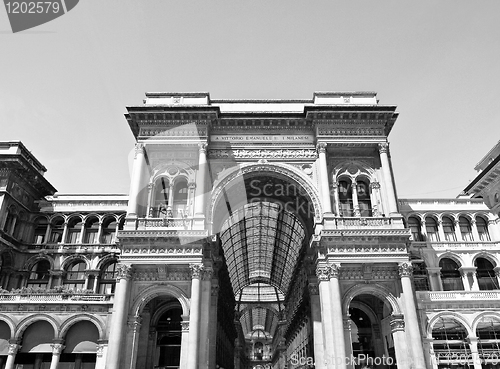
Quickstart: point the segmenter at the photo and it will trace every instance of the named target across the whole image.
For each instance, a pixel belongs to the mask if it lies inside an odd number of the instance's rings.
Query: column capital
[[[208,147],[208,143],[200,143],[198,144],[199,150],[199,152],[202,153],[206,153],[206,151]]]
[[[188,183],[188,188],[191,189],[195,189],[196,187],[196,182],[193,181]]]
[[[378,149],[381,154],[384,153],[388,153],[389,143],[387,142],[382,142],[384,143],[379,143],[378,145]]]
[[[52,348],[52,354],[55,355],[60,355],[64,349],[66,347],[62,344],[64,343],[53,343],[50,345]]]
[[[412,262],[403,262],[398,265],[398,270],[400,278],[407,277],[411,277],[412,275],[413,267],[411,263]]]
[[[323,142],[318,142],[316,146],[317,150],[319,154],[324,154],[326,153],[327,143]]]
[[[464,266],[458,268],[458,269],[462,277],[463,276],[467,276],[468,274],[475,275],[476,273],[477,267],[462,267]]]
[[[350,331],[351,329],[352,324],[351,320],[349,316],[344,316],[343,319],[343,327],[345,331]]]
[[[499,277],[500,277],[500,267],[496,266],[498,267],[494,267],[493,270],[494,271],[496,276]]]
[[[202,275],[204,272],[204,265],[202,264],[189,264],[189,267],[192,279],[202,279]]]
[[[336,278],[338,279],[339,277],[341,265],[340,263],[334,263],[329,266],[330,272],[330,278]]]
[[[429,274],[434,275],[439,275],[441,271],[441,267],[427,267],[427,270]]]
[[[8,355],[16,355],[18,351],[21,347],[21,345],[16,343],[10,343],[8,347]]]
[[[400,331],[404,331],[405,329],[404,315],[392,315],[391,317],[390,324],[392,333],[393,333]]]
[[[219,290],[220,289],[218,285],[212,285],[211,288],[211,296],[216,297],[218,296]]]
[[[131,265],[122,264],[118,264],[116,267],[117,276],[116,278],[118,282],[120,279],[124,279],[128,280],[132,279],[133,273],[133,269]]]
[[[97,357],[102,357],[104,353],[104,349],[106,345],[107,346],[106,344],[98,344],[96,349],[96,353]]]
[[[380,183],[375,181],[373,182],[371,182],[369,186],[371,190],[372,188],[372,190],[375,189],[380,189]]]
[[[138,158],[136,157],[140,154],[144,155],[144,144],[140,143],[136,143],[135,147],[135,151],[134,158]]]
[[[315,271],[317,277],[319,281],[329,281],[330,277],[330,268],[327,266],[318,266]]]
[[[189,323],[191,322],[187,321],[182,321],[180,322],[181,326],[181,331],[186,332],[190,331],[189,330]]]
[[[140,329],[142,322],[142,318],[139,316],[130,316],[127,323],[130,329],[136,332]]]
[[[201,279],[204,280],[211,280],[213,275],[213,269],[210,267],[203,266],[203,268],[201,272]]]

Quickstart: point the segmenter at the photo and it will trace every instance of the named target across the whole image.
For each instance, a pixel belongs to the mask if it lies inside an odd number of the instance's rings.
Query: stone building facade
[[[397,199],[387,138],[398,116],[396,106],[379,104],[374,92],[316,92],[311,100],[212,100],[208,93],[148,93],[142,105],[127,107],[126,119],[137,142],[134,150],[129,195],[60,195],[44,177],[45,167],[19,142],[0,142],[0,369],[174,368],[191,369],[335,368],[352,369],[368,366],[384,368],[497,368],[494,356],[500,343],[499,248],[499,217],[474,195],[453,199]]]

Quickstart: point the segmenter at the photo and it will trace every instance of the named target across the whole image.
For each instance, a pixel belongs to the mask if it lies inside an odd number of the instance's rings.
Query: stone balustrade
[[[5,293],[0,293],[0,302],[3,303],[16,302],[14,303],[25,302],[63,302],[74,301],[97,302],[112,302],[113,295],[93,294],[79,294],[47,293],[48,294],[40,293],[23,293],[19,294]]]

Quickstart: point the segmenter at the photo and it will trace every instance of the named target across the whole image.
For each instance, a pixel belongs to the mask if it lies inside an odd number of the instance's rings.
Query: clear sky
[[[58,19],[27,31],[12,34],[5,9],[0,7],[0,140],[21,140],[48,169],[46,176],[61,193],[128,193],[129,181],[127,157],[135,142],[123,115],[127,106],[141,104],[146,91],[209,91],[213,99],[311,99],[314,91],[377,91],[381,104],[397,105],[400,116],[389,138],[399,197],[454,197],[475,177],[474,166],[500,138],[500,0],[479,1],[338,1],[218,0],[188,1],[162,0],[82,0],[73,10]]]

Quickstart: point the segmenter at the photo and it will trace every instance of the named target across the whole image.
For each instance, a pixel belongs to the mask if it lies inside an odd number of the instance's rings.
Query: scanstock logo
[[[221,179],[231,177],[230,190],[222,186],[216,194],[219,201],[224,201],[227,205],[218,207],[214,217],[218,219],[228,219],[234,210],[249,204],[248,196],[240,166],[233,158],[225,158],[223,165],[209,161],[207,146],[200,147],[202,141],[197,126],[193,123],[189,123],[162,132],[145,140],[140,140],[129,153],[128,160],[131,183],[136,180],[138,175],[144,179],[138,189],[137,205],[148,212],[147,217],[155,221],[163,221],[167,226],[171,224],[178,229],[187,224],[199,214],[207,217],[206,211],[209,207],[213,188],[218,186]],[[188,185],[188,201],[183,209],[175,208],[175,186],[181,181],[186,181]],[[210,235],[214,235],[222,231],[227,227],[227,223],[215,222],[209,230]],[[138,165],[137,160],[144,160],[142,174],[134,173]],[[180,244],[196,241],[196,236],[190,236],[187,240],[179,236]],[[206,162],[199,162],[200,150],[205,150]],[[137,154],[137,150],[144,150],[144,158]],[[199,172],[204,173],[203,179],[199,177]],[[200,203],[205,205],[201,208],[197,207]],[[165,201],[156,201],[159,197]],[[148,188],[152,183],[155,188]],[[200,235],[199,239],[206,237]]]
[[[35,27],[53,20],[65,14],[74,8],[78,4],[79,0],[52,0],[48,1],[18,0],[4,0],[4,4],[8,15],[9,20],[13,33],[23,31]]]

